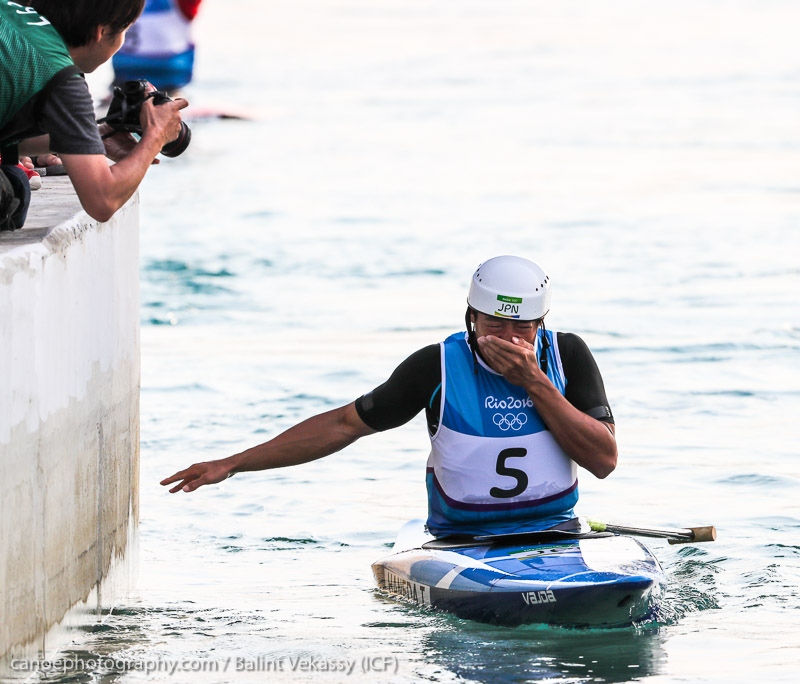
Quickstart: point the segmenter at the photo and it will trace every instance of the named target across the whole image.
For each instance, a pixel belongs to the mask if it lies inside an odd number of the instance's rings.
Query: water
[[[137,590],[100,624],[76,634],[64,657],[105,662],[31,677],[42,682],[230,681],[557,682],[794,682],[800,661],[800,437],[799,180],[800,53],[795,42],[800,6],[788,1],[603,2],[480,0],[300,0],[273,2],[207,0],[198,24],[198,79],[187,94],[200,106],[247,108],[256,121],[195,120],[188,153],[151,171],[142,187],[142,440],[140,557]],[[596,354],[617,421],[621,463],[609,480],[581,476],[580,514],[639,526],[717,525],[718,542],[695,547],[650,543],[669,575],[669,589],[658,620],[635,629],[582,631],[537,627],[506,629],[473,624],[388,601],[375,592],[369,563],[385,554],[402,522],[424,514],[425,431],[422,421],[367,439],[328,459],[290,470],[244,475],[191,495],[167,496],[157,481],[194,461],[221,457],[268,438],[306,416],[346,403],[382,381],[406,354],[461,327],[468,278],[479,261],[502,252],[524,254],[546,265],[556,285],[549,327],[579,332]],[[353,665],[353,673],[319,670]]]

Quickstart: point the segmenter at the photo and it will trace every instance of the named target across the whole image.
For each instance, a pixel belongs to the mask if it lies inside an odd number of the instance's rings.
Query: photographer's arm
[[[181,118],[178,110],[188,106],[186,100],[179,99],[156,106],[149,100],[143,104],[141,117],[143,133],[141,138],[125,155],[123,146],[109,146],[109,155],[119,160],[111,166],[104,155],[61,154],[61,158],[83,207],[90,216],[101,222],[108,221],[114,213],[130,199],[143,179],[146,172],[163,146],[177,137],[180,131]]]
[[[32,157],[40,155],[45,155],[49,154],[51,150],[50,145],[50,140],[48,135],[44,135],[26,139],[20,142],[18,147],[19,155],[22,156]]]

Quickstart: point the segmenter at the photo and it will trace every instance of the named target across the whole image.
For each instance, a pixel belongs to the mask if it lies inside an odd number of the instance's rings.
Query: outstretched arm
[[[613,424],[605,423],[595,419],[573,406],[556,388],[539,367],[533,346],[519,338],[514,338],[511,342],[492,336],[478,338],[481,353],[490,365],[510,382],[524,388],[533,401],[538,412],[559,445],[570,458],[599,478],[605,478],[615,469],[617,461],[617,447]]]
[[[203,485],[218,483],[238,472],[264,470],[301,464],[324,457],[340,450],[362,437],[375,432],[364,423],[357,414],[354,402],[344,406],[312,417],[287,430],[269,441],[229,457],[212,461],[197,463],[161,481],[161,485],[177,484],[168,491],[174,493],[180,490],[191,492]]]

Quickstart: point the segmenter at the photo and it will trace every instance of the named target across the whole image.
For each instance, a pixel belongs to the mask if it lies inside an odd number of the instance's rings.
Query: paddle
[[[558,541],[601,538],[613,536],[611,531],[605,532],[570,530],[548,529],[540,530],[490,535],[468,536],[459,536],[455,535],[432,540],[423,544],[422,549],[447,549],[515,544],[540,544]]]
[[[614,534],[621,535],[657,538],[666,538],[670,544],[693,543],[716,541],[716,527],[710,526],[671,530],[637,528],[611,524],[590,520],[585,520],[591,531],[553,529],[478,536],[456,535],[435,539],[423,544],[422,549],[448,549],[509,544],[538,544],[558,541],[603,538]]]
[[[696,543],[716,540],[716,530],[714,526],[708,526],[671,530],[637,528],[611,524],[590,520],[586,521],[594,532],[612,532],[616,534],[667,539],[669,544]]]

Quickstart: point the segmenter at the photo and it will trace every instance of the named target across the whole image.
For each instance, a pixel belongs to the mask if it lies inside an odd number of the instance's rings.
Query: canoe
[[[652,616],[666,583],[665,576],[659,562],[647,547],[634,538],[605,532],[566,532],[557,530],[485,537],[434,539],[425,533],[423,521],[411,521],[402,528],[391,554],[373,563],[372,568],[379,589],[389,596],[453,614],[461,618],[510,627],[537,623],[575,627],[620,627],[643,621]]]

